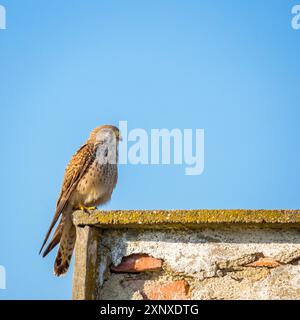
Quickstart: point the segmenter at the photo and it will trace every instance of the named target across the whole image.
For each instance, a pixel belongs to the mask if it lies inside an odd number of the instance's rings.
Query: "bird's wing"
[[[46,248],[43,253],[43,257],[44,257],[59,243],[63,232],[64,226],[64,221],[63,217],[62,217],[58,225],[50,242]]]
[[[57,202],[57,207],[53,219],[45,237],[45,238],[39,253],[41,252],[49,237],[51,232],[63,210],[65,209],[68,204],[69,199],[79,182],[95,159],[95,155],[96,149],[92,145],[87,143],[82,146],[75,154],[72,158],[67,167],[65,171],[65,174],[61,192]]]

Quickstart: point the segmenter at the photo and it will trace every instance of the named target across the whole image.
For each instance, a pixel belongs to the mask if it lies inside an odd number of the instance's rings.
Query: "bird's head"
[[[119,143],[122,139],[119,129],[117,127],[110,125],[103,125],[96,128],[92,131],[88,140],[96,144],[105,142],[112,143],[114,142]]]

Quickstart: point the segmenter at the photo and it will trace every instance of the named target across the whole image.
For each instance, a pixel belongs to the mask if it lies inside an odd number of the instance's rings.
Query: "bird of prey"
[[[66,168],[61,191],[57,203],[56,211],[44,241],[40,250],[41,253],[50,235],[53,228],[61,215],[60,221],[56,229],[50,242],[43,253],[44,258],[58,243],[60,244],[54,265],[54,271],[55,275],[60,276],[66,273],[69,267],[76,239],[76,229],[72,222],[72,213],[76,210],[83,210],[87,211],[96,209],[96,207],[109,201],[117,182],[118,174],[117,161],[118,163],[118,144],[121,138],[118,128],[110,125],[104,125],[94,129],[91,133],[86,143],[81,146],[72,158]]]

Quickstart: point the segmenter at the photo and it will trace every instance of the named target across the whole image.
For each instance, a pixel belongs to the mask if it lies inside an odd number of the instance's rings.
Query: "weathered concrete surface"
[[[95,299],[95,293],[97,281],[97,267],[100,262],[98,252],[99,238],[98,240],[99,233],[96,229],[87,226],[83,228],[76,228],[77,236],[75,250],[75,265],[73,279],[73,300],[90,300]]]
[[[140,274],[134,275],[122,274],[112,274],[105,278],[104,274],[99,273],[98,286],[98,299],[135,299],[147,296],[147,289],[157,283],[161,284],[180,279],[184,279],[190,284],[190,299],[300,299],[300,266],[294,265],[300,257],[300,235],[298,230],[251,229],[241,229],[236,227],[221,229],[207,229],[195,231],[187,230],[165,230],[161,231],[139,230],[103,230],[99,247],[99,253],[102,260],[117,265],[121,262],[122,257],[136,253],[143,253],[164,261],[163,271],[153,274]],[[246,266],[262,257],[266,257],[276,262],[277,268],[264,267],[260,268]],[[108,274],[109,263],[105,267],[100,265],[99,268]]]
[[[76,212],[74,219],[78,231],[74,280],[74,298],[85,299],[153,299],[157,298],[176,299],[300,299],[300,235],[298,223],[298,211],[268,211],[264,216],[262,211],[246,212],[247,218],[242,218],[240,210],[234,219],[234,212],[217,211],[213,218],[194,212],[180,224],[181,215],[177,212],[169,216],[172,221],[166,224],[158,214],[155,228],[150,228],[150,212],[139,212],[126,222],[124,217],[118,219],[113,211],[106,216],[101,212],[89,215]],[[130,266],[130,273],[118,267],[124,257],[133,255],[147,256],[164,261],[162,267],[150,272],[145,268],[139,268],[134,264]],[[84,223],[93,226],[82,228],[92,233],[88,236],[81,230]],[[216,214],[223,223],[216,223]],[[147,226],[143,226],[143,216]],[[119,225],[123,220],[124,226]],[[110,220],[112,225],[107,226]]]
[[[176,231],[166,230],[162,231],[116,230],[106,230],[102,232],[102,238],[101,245],[109,249],[109,254],[112,262],[115,266],[120,263],[123,256],[127,256],[134,253],[144,253],[156,258],[164,259],[165,264],[175,272],[199,277],[206,276],[215,276],[218,269],[230,268],[233,266],[240,266],[254,261],[261,256],[269,257],[279,261],[288,261],[288,257],[300,258],[300,235],[298,230],[287,230],[284,232],[269,229],[263,231],[256,229],[246,229],[228,228],[215,230],[207,229],[200,231]]]
[[[300,299],[300,266],[287,265],[277,268],[268,270],[263,268],[259,269],[254,268],[246,269],[227,274],[220,279],[213,278],[205,279],[202,283],[196,282],[193,284],[192,299],[243,299],[262,300],[271,299],[275,300],[290,299]]]

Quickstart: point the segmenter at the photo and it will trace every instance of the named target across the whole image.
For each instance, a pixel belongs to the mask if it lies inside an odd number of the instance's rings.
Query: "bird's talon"
[[[80,205],[77,209],[85,212],[86,213],[90,213],[88,212],[92,211],[96,210],[96,207],[94,206],[88,207]]]

